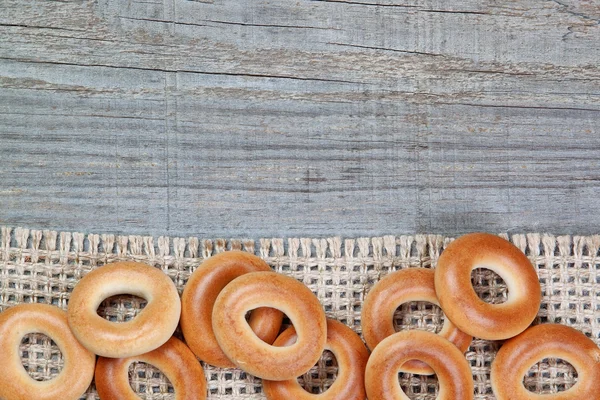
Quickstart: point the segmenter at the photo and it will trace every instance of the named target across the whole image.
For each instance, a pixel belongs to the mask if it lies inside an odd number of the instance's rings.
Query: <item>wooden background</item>
[[[353,236],[425,232],[455,234],[474,230],[519,232],[528,231],[586,234],[600,232],[600,3],[596,0],[356,0],[144,0],[0,0],[0,224],[81,231],[186,236]]]

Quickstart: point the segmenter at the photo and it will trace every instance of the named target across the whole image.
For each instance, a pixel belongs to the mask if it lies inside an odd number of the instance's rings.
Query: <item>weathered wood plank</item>
[[[472,230],[503,231],[539,230],[560,233],[596,233],[600,224],[600,135],[600,6],[594,2],[574,1],[406,1],[201,1],[167,0],[163,2],[0,0],[0,223],[71,230],[182,235],[230,236],[365,235],[412,232],[459,233]]]

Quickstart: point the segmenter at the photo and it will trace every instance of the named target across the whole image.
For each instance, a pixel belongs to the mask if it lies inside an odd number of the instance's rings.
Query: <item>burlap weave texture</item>
[[[391,236],[351,239],[331,238],[313,239],[307,238],[243,240],[123,236],[44,231],[5,227],[0,230],[0,311],[19,303],[34,302],[53,304],[66,309],[70,292],[80,279],[92,269],[117,260],[133,260],[147,263],[161,269],[174,281],[181,293],[190,274],[210,255],[232,249],[240,249],[259,255],[276,271],[296,278],[303,282],[319,297],[328,317],[344,322],[360,334],[361,306],[367,293],[376,282],[391,271],[413,267],[434,268],[441,251],[451,239],[437,235]],[[578,329],[600,345],[600,236],[560,236],[533,233],[513,235],[509,239],[527,255],[536,269],[542,286],[543,299],[536,323],[561,323]],[[236,369],[220,369],[205,365],[210,399],[264,399],[259,380]],[[32,334],[25,337],[21,350],[24,365],[35,379],[49,379],[61,369],[62,361],[60,350],[44,335]],[[567,364],[547,359],[533,368],[524,380],[529,389],[542,393],[552,393],[572,386],[577,378],[574,370]],[[475,339],[466,355],[475,378],[475,399],[494,399],[489,382],[490,365],[500,343]],[[138,363],[131,369],[132,385],[146,399],[174,399],[172,387],[156,369]],[[402,307],[397,314],[398,329],[420,328],[434,331],[441,326],[443,315],[437,307],[421,303],[412,303]],[[133,318],[143,305],[142,301],[122,296],[105,301],[98,312],[110,319],[123,320]],[[318,366],[302,378],[305,387],[317,392],[328,386],[335,377],[335,363],[327,353]],[[506,286],[488,271],[478,271],[473,277],[476,291],[486,300],[496,302],[506,297]],[[414,399],[435,399],[437,388],[435,379],[402,375],[400,379],[408,395]],[[83,399],[98,399],[92,385]]]

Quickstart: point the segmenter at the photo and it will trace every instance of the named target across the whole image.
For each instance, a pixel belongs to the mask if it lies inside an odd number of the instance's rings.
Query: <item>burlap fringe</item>
[[[247,251],[259,255],[277,271],[294,277],[305,283],[320,299],[329,317],[342,321],[360,333],[360,311],[364,297],[374,283],[391,271],[411,267],[434,268],[441,251],[453,239],[438,235],[410,235],[347,239],[338,237],[324,238],[219,239],[181,238],[101,234],[89,234],[0,227],[0,310],[24,302],[44,302],[66,308],[70,292],[81,277],[94,268],[118,260],[134,260],[154,265],[171,277],[181,292],[190,274],[207,258],[216,253],[234,249]],[[543,301],[536,323],[562,323],[579,329],[600,345],[600,235],[586,236],[555,236],[550,234],[528,233],[502,236],[510,240],[528,256],[538,273],[542,287]],[[205,366],[210,399],[264,399],[259,380],[236,370],[226,370]],[[62,363],[60,352],[46,336],[28,335],[22,347],[22,360],[30,374],[37,379],[49,379],[60,370]],[[547,359],[533,368],[524,380],[529,389],[544,393],[552,393],[573,386],[577,376],[570,365]],[[476,339],[466,355],[473,369],[476,399],[494,399],[489,383],[489,368],[498,347],[497,343]],[[157,370],[150,366],[139,364],[132,368],[132,387],[149,399],[174,399],[171,385]],[[440,326],[443,316],[437,308],[420,303],[404,306],[397,316],[397,325],[404,329],[415,327],[433,330]],[[401,381],[408,395],[414,399],[435,399],[438,386],[433,378],[401,376]],[[305,388],[317,391],[325,389],[336,376],[329,355],[325,355],[319,367],[303,377]],[[506,295],[506,286],[493,275],[485,271],[474,275],[475,288],[482,297],[492,302]],[[119,298],[103,304],[104,316],[119,320],[133,317],[139,310],[140,302],[126,298]],[[97,399],[93,385],[83,399]]]

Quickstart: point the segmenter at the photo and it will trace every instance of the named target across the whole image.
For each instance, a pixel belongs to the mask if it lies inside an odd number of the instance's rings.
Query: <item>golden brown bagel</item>
[[[218,296],[213,309],[213,329],[218,342],[225,354],[236,366],[253,375],[270,380],[286,380],[295,378],[309,370],[319,359],[324,349],[327,337],[326,318],[322,307],[317,298],[306,286],[294,279],[274,272],[254,272],[240,276],[227,285]],[[294,326],[298,335],[297,343],[288,347],[277,347],[267,344],[256,336],[245,319],[246,312],[261,307],[266,307],[278,309],[286,314]]]
[[[197,357],[209,364],[224,368],[230,368],[235,366],[226,356],[220,348],[213,332],[212,325],[212,314],[215,301],[218,295],[225,286],[234,279],[249,272],[266,271],[272,270],[263,260],[256,256],[243,251],[228,251],[216,255],[206,260],[192,274],[185,287],[182,295],[181,328],[187,344]],[[249,324],[259,338],[270,344],[275,340],[280,330],[283,314],[278,310],[267,308],[260,308],[251,313]]]
[[[173,386],[175,393],[175,400],[204,400],[207,396],[207,384],[203,369],[200,363],[186,345],[175,337],[171,337],[164,345],[148,353],[131,357],[118,359],[99,357],[96,368],[95,377],[95,385],[101,400],[139,400],[138,396],[131,387],[128,374],[130,365],[135,362],[144,362],[152,365],[159,369],[169,380]]]
[[[171,279],[164,273],[158,269],[145,264],[134,262],[116,262],[96,269],[87,274],[74,288],[68,303],[68,322],[75,336],[87,348],[99,356],[118,358],[142,354],[158,348],[170,338],[176,328],[179,321],[181,305],[177,290]],[[120,323],[111,322],[97,315],[97,308],[104,299],[119,294],[132,294],[148,300],[146,307],[132,320]]]
[[[545,324],[531,327],[519,335],[505,342],[498,352],[492,364],[491,371],[491,383],[493,391],[498,400],[593,400],[600,399],[600,348],[591,340],[582,333],[572,328],[557,324]],[[533,365],[545,358],[559,358],[570,363],[577,371],[578,379],[575,385],[563,392],[542,395],[533,393],[526,389],[523,382],[524,377]]]
[[[401,304],[413,301],[426,301],[440,306],[434,288],[434,270],[422,268],[410,268],[391,273],[375,284],[366,296],[362,307],[361,320],[363,336],[369,348],[373,349],[385,338],[395,333],[393,321],[395,311]],[[446,317],[439,335],[455,344],[462,353],[466,352],[473,338],[461,331]],[[433,370],[425,364],[414,359],[402,366],[402,371],[419,374],[432,374]]]
[[[473,400],[474,385],[471,369],[465,357],[455,345],[440,336],[433,333],[424,331],[411,330],[396,333],[381,341],[371,354],[367,364],[365,380],[368,399],[379,400],[409,400],[408,396],[403,392],[398,380],[398,373],[407,361],[416,359],[426,363],[436,372],[439,383],[439,393],[436,400]]]
[[[68,326],[66,312],[57,307],[43,304],[20,304],[9,309],[0,314],[0,364],[2,368],[0,375],[0,398],[7,400],[75,400],[80,398],[90,385],[94,374],[95,355],[86,349],[76,340]],[[30,333],[41,333],[49,337],[56,343],[62,354],[64,362],[63,368],[54,379],[44,381],[37,381],[30,377],[22,365],[19,351],[19,347],[24,336]]]
[[[324,349],[331,351],[336,358],[338,366],[338,374],[332,385],[323,393],[316,395],[310,393],[303,389],[295,378],[284,381],[273,381],[263,380],[263,388],[267,399],[272,400],[288,399],[303,400],[315,399],[324,400],[364,400],[366,396],[364,385],[364,374],[369,354],[360,337],[351,329],[340,322],[327,319],[327,343]],[[289,327],[275,341],[274,346],[289,346],[296,342],[297,337],[294,327]]]
[[[462,236],[450,243],[440,256],[435,271],[435,288],[440,305],[446,316],[461,330],[472,336],[489,340],[500,340],[512,337],[522,332],[532,323],[538,312],[541,302],[541,287],[536,272],[526,256],[516,247],[506,240],[494,235],[483,233],[475,233]],[[480,299],[471,285],[471,272],[477,268],[487,268],[501,276],[508,286],[508,300],[501,304],[489,304]]]

